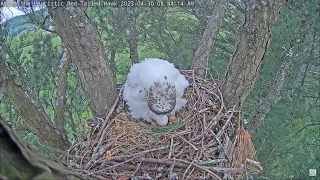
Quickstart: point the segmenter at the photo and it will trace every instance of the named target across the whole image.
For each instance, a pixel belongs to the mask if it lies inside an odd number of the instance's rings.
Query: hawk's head
[[[149,109],[157,115],[165,115],[169,113],[173,110],[176,105],[176,87],[167,82],[161,82],[157,81],[151,86],[147,92],[147,101]]]

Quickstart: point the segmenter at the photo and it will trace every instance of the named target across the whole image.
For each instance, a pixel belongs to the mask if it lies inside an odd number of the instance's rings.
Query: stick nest
[[[65,157],[69,168],[73,169],[80,174],[96,179],[218,179],[226,178],[229,179],[236,179],[240,178],[249,170],[256,173],[262,173],[262,168],[257,160],[255,150],[250,138],[250,134],[243,130],[240,125],[241,120],[239,114],[235,107],[228,109],[224,106],[223,97],[217,84],[213,79],[208,80],[200,78],[194,76],[194,70],[181,71],[191,85],[186,89],[184,95],[188,102],[186,106],[177,113],[175,121],[170,125],[164,127],[160,126],[154,126],[142,120],[134,119],[129,115],[128,110],[122,97],[122,87],[114,105],[109,111],[105,120],[99,119],[90,119],[89,124],[91,127],[86,135],[69,149]]]

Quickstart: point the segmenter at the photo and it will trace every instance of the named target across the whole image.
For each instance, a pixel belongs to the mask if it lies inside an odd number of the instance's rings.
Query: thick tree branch
[[[296,34],[292,34],[290,41],[290,45],[284,53],[283,57],[280,58],[279,62],[283,62],[281,64],[277,70],[276,76],[272,86],[269,91],[268,95],[261,101],[258,112],[250,119],[249,123],[250,123],[248,128],[250,133],[252,134],[256,132],[262,124],[264,121],[266,117],[271,110],[273,105],[279,101],[281,97],[281,91],[285,82],[286,77],[289,72],[290,67],[295,56],[296,55],[298,54],[298,50],[299,50],[302,43],[301,41],[297,42]],[[308,32],[309,34],[309,29],[305,27],[302,22],[300,30],[303,35],[301,36],[305,36]]]
[[[12,104],[16,111],[35,131],[34,133],[38,136],[43,143],[57,149],[63,150],[68,148],[69,144],[62,134],[59,133],[51,123],[49,116],[45,112],[41,112],[43,108],[39,109],[34,104],[32,99],[30,99],[24,91],[18,81],[14,79],[17,78],[10,71],[8,67],[4,61],[0,59],[0,86],[5,92],[8,96],[10,100],[11,104]]]
[[[244,24],[239,28],[235,51],[231,59],[225,74],[221,87],[224,97],[226,105],[229,108],[234,105],[238,105],[244,101],[252,89],[259,74],[260,68],[262,63],[271,37],[272,31],[280,13],[280,10],[286,1],[285,0],[273,1],[259,1],[251,0],[246,11]]]
[[[213,45],[223,21],[224,17],[224,15],[227,5],[227,0],[219,0],[221,1],[217,1],[213,9],[213,12],[211,16],[204,32],[200,41],[200,43],[195,53],[192,66],[193,68],[200,67],[194,70],[197,76],[204,77],[205,75],[205,68],[207,68],[209,55],[210,55],[212,48]]]
[[[130,57],[133,64],[137,63],[139,62],[138,55],[138,44],[139,38],[138,40],[139,34],[137,27],[137,21],[140,11],[140,7],[134,7],[133,11],[132,16],[130,19],[130,38],[129,42],[130,48]]]
[[[66,100],[67,78],[67,74],[70,66],[70,56],[69,58],[66,48],[60,61],[60,71],[58,84],[57,91],[57,95],[54,112],[54,123],[56,127],[61,134],[66,134],[64,127],[66,123],[65,116],[64,117],[65,112]]]
[[[56,30],[68,51],[77,72],[82,87],[90,108],[94,116],[105,118],[107,110],[111,107],[115,100],[117,95],[116,90],[116,83],[112,71],[108,66],[107,58],[106,57],[99,34],[96,28],[91,22],[87,14],[87,7],[79,6],[72,6],[68,7],[48,7],[49,13],[56,26]],[[61,0],[57,1],[61,3]]]

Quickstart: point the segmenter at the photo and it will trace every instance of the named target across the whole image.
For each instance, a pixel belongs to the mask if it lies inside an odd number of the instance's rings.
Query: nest
[[[188,102],[186,106],[177,113],[173,123],[165,127],[155,126],[142,120],[132,119],[124,102],[121,96],[122,88],[115,103],[108,113],[105,120],[98,121],[92,125],[86,137],[71,147],[65,157],[69,168],[73,169],[80,174],[97,179],[197,179],[239,179],[249,170],[256,173],[262,173],[262,168],[257,160],[256,154],[249,134],[240,127],[241,117],[235,107],[228,109],[224,106],[223,98],[217,84],[213,79],[209,80],[199,78],[194,76],[194,71],[190,70],[181,72],[191,84],[186,90],[184,95]]]

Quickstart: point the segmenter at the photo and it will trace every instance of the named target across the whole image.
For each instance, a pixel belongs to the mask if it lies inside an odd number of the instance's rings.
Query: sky
[[[16,16],[22,15],[26,14],[15,7],[16,5],[15,1],[13,0],[1,0],[0,3],[1,1],[1,6],[4,6],[0,8],[1,16],[0,21],[3,22],[12,18]]]
[[[2,7],[1,10],[1,22],[3,22],[12,18],[16,16],[23,15],[24,15],[24,12],[21,11],[14,7]]]

